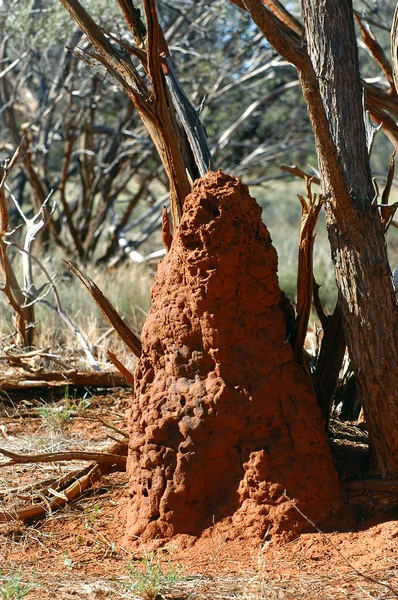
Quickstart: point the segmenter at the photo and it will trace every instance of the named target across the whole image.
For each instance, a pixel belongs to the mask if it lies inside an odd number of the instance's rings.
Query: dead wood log
[[[61,372],[42,372],[30,373],[26,372],[20,373],[4,373],[0,375],[0,391],[6,391],[6,392],[39,388],[53,388],[70,386],[81,387],[98,387],[103,388],[126,387],[126,379],[117,373],[113,372],[90,372],[70,370]]]
[[[364,480],[353,480],[344,482],[344,486],[351,503],[359,512],[364,519],[381,513],[389,513],[396,510],[398,499],[398,479],[389,480],[369,479]]]
[[[26,522],[42,518],[53,511],[62,508],[69,503],[78,498],[89,489],[103,476],[117,470],[125,470],[125,464],[127,453],[127,440],[117,442],[110,447],[108,455],[116,456],[119,463],[124,459],[124,466],[115,462],[95,462],[78,472],[74,471],[59,478],[58,481],[44,489],[41,485],[39,493],[32,495],[31,504],[23,508],[19,508],[14,505],[8,509],[0,512],[0,523],[8,522],[17,520]]]
[[[345,482],[345,486],[347,490],[352,491],[356,490],[363,491],[381,492],[386,493],[398,495],[398,479],[391,480],[371,479],[365,479],[363,480],[354,480]]]
[[[10,466],[16,464],[43,463],[78,460],[80,461],[84,460],[95,461],[100,464],[105,463],[110,464],[114,464],[125,469],[126,463],[126,458],[122,456],[111,453],[86,451],[65,451],[34,454],[25,454],[15,453],[0,447],[0,454],[1,454],[11,459],[10,461],[4,463],[0,463],[0,467]]]

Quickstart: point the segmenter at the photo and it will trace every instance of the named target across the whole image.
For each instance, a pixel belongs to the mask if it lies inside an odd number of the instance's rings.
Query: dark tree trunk
[[[385,477],[398,475],[398,371],[397,311],[383,229],[378,209],[373,202],[375,192],[373,188],[366,143],[356,41],[351,0],[302,0],[307,48],[302,37],[290,30],[258,0],[243,0],[244,5],[260,29],[280,54],[297,67],[314,132],[327,214],[327,225],[339,292],[339,302],[346,338],[364,406],[374,458],[374,466]]]
[[[377,208],[373,202],[375,192],[372,182],[367,150],[363,114],[362,89],[360,80],[351,0],[303,0],[303,13],[307,37],[308,50],[317,83],[322,106],[312,103],[313,91],[303,86],[315,134],[324,193],[326,197],[327,225],[339,294],[339,302],[351,358],[363,401],[377,468],[385,476],[398,474],[398,376],[397,317],[396,304],[383,229]],[[322,111],[326,117],[334,149],[325,144],[319,125]]]

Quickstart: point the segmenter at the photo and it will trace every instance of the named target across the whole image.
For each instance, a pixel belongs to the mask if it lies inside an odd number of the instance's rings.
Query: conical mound
[[[299,532],[305,523],[284,494],[295,500],[302,511],[319,524],[339,507],[340,491],[311,382],[300,366],[295,363],[287,336],[277,276],[277,255],[261,216],[261,209],[240,180],[219,172],[208,174],[196,182],[192,192],[186,199],[182,221],[176,232],[171,248],[159,267],[152,290],[152,306],[142,334],[142,356],[137,367],[135,396],[130,413],[130,443],[128,463],[131,497],[128,512],[127,536],[139,536],[143,539],[169,539],[177,534],[197,536],[217,523],[227,529],[231,538],[250,535],[262,538],[266,532]]]

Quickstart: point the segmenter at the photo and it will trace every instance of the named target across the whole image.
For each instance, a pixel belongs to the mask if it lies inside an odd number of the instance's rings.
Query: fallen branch
[[[97,461],[78,472],[74,471],[59,478],[56,483],[44,489],[41,487],[36,496],[32,496],[31,503],[28,507],[20,508],[12,507],[8,510],[0,511],[0,523],[8,522],[17,520],[22,521],[30,521],[42,518],[53,511],[61,508],[79,497],[86,491],[92,487],[101,477],[117,470],[124,470],[121,466],[110,462],[104,462],[98,463]],[[117,457],[119,461],[127,456],[127,441],[120,441],[111,446],[109,454]],[[50,495],[50,499],[45,495]]]
[[[18,464],[41,463],[80,460],[96,461],[99,464],[113,464],[125,469],[126,465],[126,458],[116,454],[100,452],[82,451],[65,451],[48,453],[32,454],[23,454],[15,453],[0,447],[0,454],[1,454],[11,459],[10,461],[4,463],[0,463],[0,467],[3,467]]]
[[[56,372],[22,373],[4,373],[0,375],[0,391],[6,391],[6,392],[39,388],[75,386],[76,387],[98,387],[103,388],[126,387],[126,381],[124,377],[114,372],[99,372],[70,370],[62,372],[54,371]]]
[[[48,351],[49,353],[50,347],[41,350],[38,349],[27,352],[17,353],[12,354],[7,352],[4,354],[0,354],[0,360],[6,360],[10,362],[20,362],[23,360],[28,360],[32,358],[45,356],[49,356]]]
[[[63,491],[64,498],[57,497],[50,501],[46,500],[41,503],[34,503],[24,508],[20,509],[12,508],[7,511],[0,512],[0,522],[8,522],[16,520],[21,521],[29,521],[42,518],[49,512],[65,506],[67,502],[70,502],[81,495],[105,474],[108,472],[107,465],[100,465],[96,464],[85,469],[85,472],[80,475],[72,484]]]

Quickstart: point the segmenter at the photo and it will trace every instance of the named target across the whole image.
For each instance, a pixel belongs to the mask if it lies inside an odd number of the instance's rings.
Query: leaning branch
[[[141,342],[137,335],[128,327],[113,306],[94,282],[82,271],[70,261],[64,261],[73,275],[77,277],[83,284],[89,292],[104,316],[109,322],[122,340],[133,353],[139,358],[142,350],[141,346]]]
[[[126,380],[134,386],[135,383],[134,376],[119,360],[113,352],[111,352],[108,348],[107,353],[107,355],[113,364],[125,378]]]

